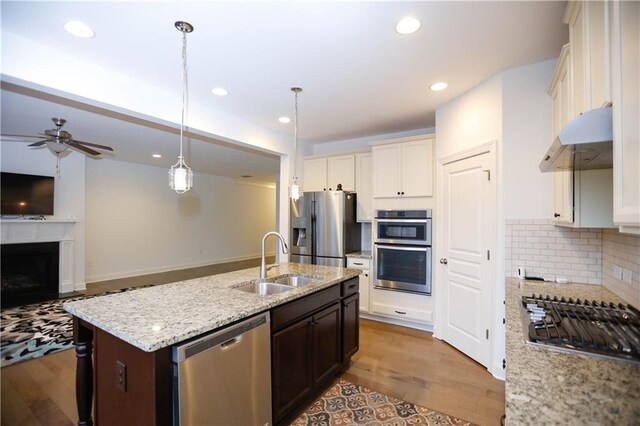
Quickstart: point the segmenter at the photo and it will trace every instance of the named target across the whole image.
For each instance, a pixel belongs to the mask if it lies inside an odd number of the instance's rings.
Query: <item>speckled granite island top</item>
[[[559,284],[535,281],[524,281],[508,278],[506,284],[506,420],[508,425],[543,425],[635,425],[640,424],[640,365],[610,361],[587,356],[562,353],[525,345],[519,310],[521,296],[534,294],[551,295],[619,303],[621,299],[601,286],[576,284]]]
[[[259,267],[134,290],[128,292],[103,296],[64,304],[64,310],[144,351],[151,352],[191,338],[325,288],[358,275],[359,270],[292,263],[285,263],[268,271],[268,278],[292,274],[301,274],[318,278],[318,282],[275,295],[263,296],[242,291],[235,288],[259,277]]]

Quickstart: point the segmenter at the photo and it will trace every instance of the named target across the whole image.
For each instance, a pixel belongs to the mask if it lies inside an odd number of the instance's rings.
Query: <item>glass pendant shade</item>
[[[169,172],[169,184],[172,190],[180,194],[184,193],[191,189],[193,185],[193,173],[191,169],[185,164],[183,157],[179,157],[178,162],[172,166]]]
[[[300,189],[297,183],[297,179],[298,178],[294,177],[293,182],[290,189],[290,198],[293,200],[298,200],[300,197]]]

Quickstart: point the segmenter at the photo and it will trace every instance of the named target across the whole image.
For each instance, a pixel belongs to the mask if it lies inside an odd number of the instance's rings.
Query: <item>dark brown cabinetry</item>
[[[323,385],[349,361],[351,356],[358,350],[358,296],[357,279],[347,281],[272,310],[272,383],[273,419],[276,424],[307,399],[309,395]]]
[[[342,321],[343,325],[342,330],[342,358],[346,363],[351,356],[357,352],[359,348],[359,295],[355,294],[347,298],[342,301]]]

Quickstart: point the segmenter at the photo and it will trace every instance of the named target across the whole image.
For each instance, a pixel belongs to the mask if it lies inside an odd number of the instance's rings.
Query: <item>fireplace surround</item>
[[[1,303],[3,308],[13,306],[27,304],[56,298],[58,294],[59,282],[59,242],[44,242],[42,243],[5,244],[0,247],[1,269]]]

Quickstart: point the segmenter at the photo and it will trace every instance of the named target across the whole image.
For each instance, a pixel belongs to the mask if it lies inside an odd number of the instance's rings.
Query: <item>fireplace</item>
[[[2,244],[0,253],[1,261],[1,300],[2,308],[6,307],[27,304],[57,298],[59,291],[59,242],[46,242],[42,243],[10,244]]]

